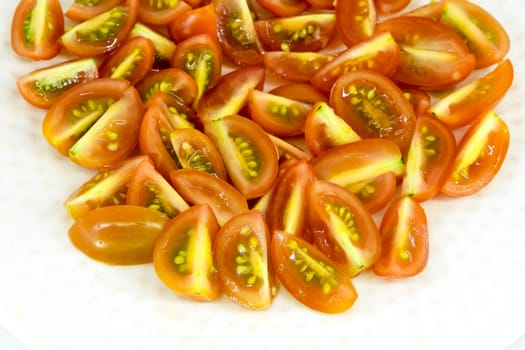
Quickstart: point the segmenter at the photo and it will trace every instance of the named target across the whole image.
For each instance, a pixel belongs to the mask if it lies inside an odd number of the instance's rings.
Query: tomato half
[[[324,102],[328,102],[328,96],[316,89],[310,84],[306,83],[284,83],[286,84],[279,85],[272,89],[267,92],[279,96],[313,105],[314,104],[321,101]]]
[[[17,80],[17,87],[20,94],[27,102],[36,107],[43,108],[48,108],[57,100],[59,96],[72,87],[88,80],[99,78],[99,74],[96,62],[93,58],[87,58],[63,62],[51,66],[38,69],[26,74]]]
[[[207,301],[217,299],[220,294],[220,285],[213,259],[212,246],[216,235],[219,230],[219,226],[211,209],[207,204],[199,204],[190,208],[169,221],[159,236],[154,248],[153,260],[155,271],[162,282],[169,288],[181,296],[201,301]]]
[[[307,1],[301,0],[257,0],[257,3],[262,7],[276,16],[281,17],[288,17],[295,16],[300,14],[310,7]]]
[[[237,215],[228,221],[218,232],[214,242],[214,249],[217,268],[223,291],[232,299],[241,305],[249,309],[260,310],[268,308],[277,292],[269,255],[270,235],[264,217],[260,211],[255,210]]]
[[[208,122],[204,126],[206,135],[214,142],[225,163],[228,174],[236,188],[249,200],[263,195],[270,189],[278,174],[278,155],[275,146],[267,134],[259,125],[247,118],[235,114]]]
[[[330,94],[330,104],[338,115],[342,118],[363,138],[383,138],[391,140],[399,146],[403,153],[407,151],[414,129],[416,116],[410,104],[403,94],[402,90],[393,82],[383,75],[374,71],[361,69],[349,72],[336,80]]]
[[[177,42],[181,42],[193,36],[201,34],[207,34],[218,40],[217,33],[217,19],[213,3],[192,9],[177,16],[176,19],[168,23],[167,27],[170,37]]]
[[[58,54],[61,48],[58,40],[64,31],[64,20],[61,6],[59,0],[20,0],[13,15],[11,27],[11,46],[15,53],[23,57],[35,60],[41,60],[53,58]]]
[[[68,233],[71,241],[78,249],[91,258],[108,264],[125,265],[131,265],[152,262],[155,242],[170,218],[154,210],[138,206],[118,205],[104,207],[96,209],[79,218],[70,228]]]
[[[495,177],[502,165],[508,150],[510,134],[507,126],[503,120],[493,111],[489,110],[477,118],[471,125],[463,136],[458,146],[458,150],[456,155],[451,173],[441,190],[442,193],[454,197],[460,197],[470,195],[479,192]]]
[[[192,7],[182,0],[172,0],[168,1],[164,0],[155,1],[147,0],[139,0],[138,20],[143,23],[158,25],[165,25],[173,21],[181,14],[190,10]]]
[[[107,11],[120,4],[124,2],[124,0],[74,0],[66,12],[65,16],[77,22],[81,22]]]
[[[312,77],[316,74],[318,70],[329,62],[333,60],[333,55],[319,52],[297,52],[275,51],[268,51],[264,53],[264,63],[267,70],[274,75],[282,79],[293,82],[309,82]]]
[[[352,306],[357,298],[357,293],[351,281],[350,277],[342,266],[327,258],[318,248],[296,236],[278,231],[273,233],[270,250],[273,264],[277,277],[282,284],[298,301],[315,310],[327,313],[340,313],[346,311]]]
[[[142,80],[151,70],[153,66],[155,58],[154,53],[154,47],[151,41],[143,37],[133,37],[128,40],[120,47],[113,54],[103,61],[99,68],[99,73],[100,77],[105,77],[119,79],[126,79],[133,85]]]
[[[197,84],[189,74],[182,70],[177,68],[171,68],[150,72],[136,87],[145,105],[156,93],[163,92],[172,95],[180,99],[184,104],[189,105],[192,103],[197,95]]]
[[[374,0],[366,0],[362,1],[336,1],[335,8],[337,30],[343,42],[349,47],[350,47],[363,40],[371,37],[375,32],[377,17]]]
[[[455,138],[451,131],[442,123],[438,119],[428,116],[418,116],[416,123],[416,127],[410,147],[406,163],[406,170],[401,193],[411,197],[420,202],[427,200],[437,194],[449,175],[456,151],[456,143]]]
[[[377,27],[377,31],[390,32],[400,47],[401,51],[399,67],[392,78],[400,83],[428,90],[438,90],[450,87],[462,81],[470,75],[474,69],[476,59],[462,40],[454,31],[443,24],[434,20],[422,17],[408,16],[400,16],[383,21]]]
[[[380,256],[373,267],[373,272],[377,275],[391,279],[411,277],[420,273],[425,267],[428,261],[429,251],[428,229],[426,216],[423,208],[415,199],[408,197],[401,197],[390,204],[385,213],[381,223],[380,230],[382,241],[382,251]]]

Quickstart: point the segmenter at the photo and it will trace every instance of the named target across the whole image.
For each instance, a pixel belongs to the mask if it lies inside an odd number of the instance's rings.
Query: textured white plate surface
[[[332,316],[311,311],[294,300],[282,288],[272,307],[262,312],[247,311],[224,297],[218,302],[198,303],[182,299],[165,288],[157,278],[150,264],[134,267],[111,267],[91,261],[73,248],[67,237],[67,231],[72,222],[62,205],[65,198],[92,174],[57,154],[44,140],[40,128],[44,112],[31,107],[19,97],[15,85],[16,78],[47,63],[28,63],[16,57],[10,50],[9,35],[11,16],[17,1],[0,1],[0,143],[0,322],[32,349],[169,349],[224,348],[268,349],[278,345],[289,348],[319,349],[334,345],[338,348],[359,349],[503,349],[525,331],[525,223],[525,126],[524,119],[525,75],[522,62],[525,55],[525,39],[520,29],[525,5],[519,0],[498,1],[482,0],[476,1],[495,15],[510,33],[512,46],[510,56],[515,66],[515,81],[511,90],[496,110],[511,128],[511,143],[506,163],[489,187],[474,197],[456,200],[441,198],[424,204],[429,220],[431,253],[427,269],[416,278],[399,281],[385,281],[368,272],[354,279],[360,297],[353,308],[344,314]],[[63,2],[64,8],[72,1]]]

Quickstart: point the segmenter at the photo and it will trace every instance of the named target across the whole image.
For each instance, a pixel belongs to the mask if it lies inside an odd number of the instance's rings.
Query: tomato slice
[[[330,94],[330,104],[334,109],[336,114],[343,118],[362,138],[384,138],[395,142],[404,154],[407,150],[414,130],[416,116],[410,104],[403,94],[402,90],[393,82],[383,75],[374,71],[361,69],[349,72],[336,80]]]
[[[443,11],[445,1],[435,1],[437,2],[432,2],[417,7],[412,10],[408,11],[405,15],[410,16],[423,17],[431,19],[436,21],[440,21]]]
[[[321,13],[317,14],[310,14],[288,17],[265,19],[259,20],[255,22],[255,28],[263,45],[267,50],[274,51],[278,50],[287,51],[300,51],[304,52],[313,51],[319,51],[327,47],[334,37],[336,31],[335,26],[336,19],[334,13]]]
[[[251,14],[251,10],[246,0],[212,0],[214,5],[217,18],[217,30],[219,41],[224,53],[236,64],[242,66],[248,66],[261,64],[263,59],[263,48],[260,42],[254,25],[254,21]]]
[[[147,104],[150,99],[156,94],[162,92],[172,95],[180,99],[184,104],[189,105],[192,103],[197,95],[197,84],[189,74],[182,70],[177,68],[171,68],[150,72],[141,82],[136,85],[138,91],[144,104]]]
[[[365,39],[370,38],[375,32],[377,17],[374,0],[364,0],[362,1],[336,1],[335,8],[337,30],[344,44],[350,47]]]
[[[167,29],[171,38],[177,42],[181,42],[196,35],[203,34],[207,34],[218,40],[217,33],[217,17],[215,11],[215,7],[213,3],[192,9],[177,16],[176,19],[167,24]]]
[[[437,119],[429,116],[418,116],[416,123],[416,127],[410,147],[406,163],[406,170],[401,193],[403,195],[410,196],[414,199],[420,202],[430,199],[437,194],[449,175],[455,155],[456,144],[455,137],[449,129]]]
[[[272,94],[276,95],[310,104],[312,105],[318,102],[328,102],[328,96],[314,88],[311,84],[305,83],[285,83],[274,88],[268,91]]]
[[[267,134],[259,125],[247,118],[236,115],[231,115],[206,123],[204,127],[205,133],[215,144],[225,163],[228,174],[236,188],[249,200],[263,195],[269,190],[277,176],[278,170],[278,155],[275,146]]]
[[[274,15],[278,17],[289,17],[299,15],[310,7],[307,1],[301,0],[257,0],[257,3],[263,8],[270,12]]]
[[[223,160],[217,149],[211,140],[202,132],[196,129],[190,128],[180,128],[172,131],[169,136],[173,151],[177,158],[180,168],[187,169],[193,169],[205,172],[222,179],[227,180],[227,175]]]
[[[302,160],[296,162],[287,168],[281,176],[277,180],[268,209],[266,216],[270,232],[279,231],[284,231],[290,234],[302,236],[305,228],[306,202],[306,190],[309,185],[314,182],[316,178],[312,166],[306,161]]]
[[[510,40],[508,35],[505,30],[501,25],[493,16],[480,6],[470,2],[458,1],[445,1],[441,21],[455,30],[465,41],[470,50],[476,57],[476,68],[484,68],[496,63],[503,59],[508,52],[510,47]]]
[[[81,22],[107,11],[124,2],[124,0],[74,0],[66,12],[65,16],[77,22]]]
[[[420,89],[414,88],[402,88],[403,93],[412,106],[413,109],[417,116],[426,116],[431,115],[429,111],[431,106],[432,100],[430,94],[426,91]]]
[[[429,251],[428,229],[426,216],[423,207],[413,198],[404,196],[399,198],[390,204],[385,213],[381,222],[380,231],[382,239],[382,251],[380,256],[373,267],[373,272],[382,277],[393,279],[412,277],[420,273],[425,267],[428,261]]]
[[[155,242],[170,218],[154,210],[142,207],[125,205],[103,207],[96,209],[79,218],[69,229],[69,237],[71,241],[78,249],[91,258],[104,263],[119,265],[132,265],[152,262]]]
[[[248,67],[236,70],[222,76],[216,86],[206,92],[200,102],[197,108],[197,114],[199,119],[203,122],[215,120],[225,116],[237,114],[247,102],[249,92],[253,89],[257,89],[262,90],[265,78],[265,72],[264,68],[258,67]]]
[[[373,218],[365,206],[359,199],[344,188],[328,181],[319,180],[312,183],[307,190],[306,195],[308,205],[306,214],[308,227],[313,233],[314,242],[328,257],[345,264],[347,270],[350,275],[354,276],[371,267],[379,256],[381,248],[381,239]]]
[[[207,301],[217,299],[220,295],[220,285],[213,259],[212,245],[216,235],[219,230],[219,226],[211,209],[207,204],[198,204],[188,209],[169,221],[159,236],[154,248],[153,260],[155,271],[162,282],[169,288],[181,296],[201,301]]]
[[[386,20],[377,26],[377,31],[390,32],[400,47],[401,53],[399,66],[392,78],[396,81],[411,86],[429,90],[439,90],[450,87],[462,81],[470,75],[474,69],[476,59],[462,40],[454,31],[443,24],[429,18],[410,16],[401,16]]]
[[[170,67],[171,62],[170,62],[176,48],[176,44],[169,38],[162,34],[152,29],[147,26],[140,23],[136,23],[133,28],[129,33],[128,38],[139,37],[143,37],[150,40],[153,45],[154,49],[154,62],[153,69],[165,69]]]
[[[222,54],[221,49],[217,41],[211,36],[207,34],[200,34],[187,39],[178,44],[171,61],[171,67],[182,69],[187,73],[195,80],[197,87],[197,94],[193,102],[193,107],[196,108],[204,92],[215,86],[221,77],[222,61]]]
[[[20,0],[13,15],[11,27],[11,46],[15,53],[23,57],[35,60],[41,60],[50,59],[56,56],[59,52],[61,48],[59,40],[64,31],[64,20],[61,6],[59,0]]]
[[[296,236],[278,231],[273,233],[270,250],[273,264],[277,277],[290,294],[303,304],[315,310],[326,313],[341,313],[349,309],[354,303],[357,298],[357,293],[351,281],[350,277],[342,266],[327,258],[318,248]]]
[[[318,89],[324,91],[330,91],[333,85],[338,78],[349,71],[364,68],[374,70],[386,76],[391,76],[396,70],[399,63],[400,51],[399,47],[393,38],[389,33],[379,33],[369,38],[364,40],[340,53],[329,63],[320,68],[311,79],[311,83]]]
[[[495,177],[502,165],[508,150],[510,134],[507,126],[503,120],[493,111],[489,110],[478,117],[471,125],[463,136],[458,146],[458,151],[456,155],[451,173],[449,177],[441,189],[441,192],[452,197],[460,197],[470,195],[478,192],[484,188]]]
[[[292,143],[293,139],[289,141],[275,136],[270,134],[267,134],[270,138],[277,150],[280,163],[286,162],[288,160],[304,160],[308,162],[312,160],[312,155],[298,146]]]
[[[330,106],[324,102],[317,102],[311,109],[306,118],[304,130],[304,135],[306,144],[310,152],[315,156],[335,146],[342,145],[362,139],[342,118],[338,116]]]
[[[262,212],[255,210],[237,215],[227,222],[218,232],[214,242],[214,249],[217,268],[223,291],[232,299],[246,308],[254,310],[260,310],[268,308],[277,292],[269,255],[270,236]]]
[[[148,161],[140,163],[137,167],[134,175],[131,179],[128,185],[128,190],[126,198],[126,204],[131,205],[141,206],[156,210],[172,218],[189,208],[188,204],[163,176],[155,169],[152,163]]]
[[[234,187],[224,180],[208,173],[192,169],[181,169],[170,172],[170,182],[176,190],[188,203],[195,204],[206,203],[210,205],[216,216],[218,222],[221,226],[236,215],[248,211],[248,205],[245,197]]]
[[[404,9],[409,5],[410,1],[411,0],[374,0],[375,5],[377,10],[380,14],[390,14],[394,13],[399,12]]]
[[[80,57],[91,57],[101,55],[109,52],[113,50],[121,44],[133,27],[136,21],[138,10],[138,0],[127,0],[125,4],[116,6],[107,11],[95,16],[76,25],[63,34],[60,38],[60,42],[66,49],[70,53]]]
[[[142,80],[151,70],[155,60],[153,43],[150,40],[143,37],[133,37],[128,40],[120,47],[116,50],[114,54],[105,59],[99,68],[99,73],[101,77],[105,77],[119,79],[126,79],[133,85]]]
[[[98,78],[99,74],[96,62],[93,58],[88,58],[84,59],[78,59],[60,63],[47,67],[35,70],[23,76],[17,80],[17,87],[21,96],[29,103],[35,107],[44,108],[48,108],[66,91],[74,86],[89,80]]]
[[[324,66],[329,62],[333,60],[333,55],[317,52],[297,52],[275,51],[268,51],[264,53],[264,60],[265,68],[272,74],[284,80],[292,82],[309,82],[319,69]]]
[[[248,104],[251,118],[266,131],[274,135],[281,137],[287,137],[299,135],[303,133],[306,117],[311,108],[310,104],[305,103],[253,89],[248,93]]]
[[[457,89],[441,99],[430,108],[430,113],[439,119],[450,128],[456,128],[467,125],[485,111],[496,106],[498,102],[502,99],[509,89],[512,84],[514,74],[511,61],[507,59],[500,63],[495,69],[483,76]]]
[[[334,7],[335,1],[331,0],[307,0],[305,1],[311,5],[313,9],[334,9]]]
[[[168,1],[164,0],[159,1],[143,0],[139,0],[138,20],[143,23],[158,25],[165,25],[173,21],[181,14],[190,10],[192,7],[182,0],[172,0]]]
[[[79,187],[79,188],[69,195],[64,204],[71,217],[75,220],[98,208],[115,205],[122,205],[126,203],[128,184],[135,172],[138,165],[144,161],[150,161],[147,156],[141,155],[128,158],[118,163],[111,167],[99,170],[95,175]]]

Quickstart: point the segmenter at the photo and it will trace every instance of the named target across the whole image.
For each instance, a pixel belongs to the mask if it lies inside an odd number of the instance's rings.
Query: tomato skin
[[[160,25],[165,25],[171,22],[176,19],[179,15],[190,10],[191,10],[191,6],[182,0],[177,0],[174,4],[171,0],[169,5],[164,2],[160,8],[156,6],[159,3],[152,2],[148,0],[139,0],[138,21],[149,24]]]
[[[292,1],[284,0],[257,0],[257,3],[262,7],[273,14],[278,17],[286,17],[295,16],[300,14],[309,8],[309,4],[303,0],[290,0]]]
[[[11,27],[11,47],[16,54],[22,57],[34,60],[46,60],[55,57],[59,52],[61,48],[58,40],[64,31],[64,22],[62,8],[58,0],[20,0],[13,15]],[[39,16],[45,18],[45,20],[40,20]],[[33,27],[38,25],[38,28]]]
[[[219,230],[219,226],[211,209],[207,204],[198,204],[183,212],[168,222],[155,243],[153,258],[154,268],[161,281],[171,290],[184,297],[200,301],[208,301],[216,299],[220,296],[220,285],[212,254],[212,245],[216,235]]]
[[[420,89],[412,88],[403,88],[402,90],[405,96],[412,106],[413,109],[417,116],[427,116],[431,114],[429,112],[432,102],[430,94],[426,91]]]
[[[503,163],[506,156],[509,145],[510,134],[507,126],[503,120],[493,111],[489,110],[478,117],[469,127],[459,143],[452,170],[447,180],[441,189],[441,192],[449,196],[456,197],[461,197],[471,195],[478,192],[487,186],[497,174]]]
[[[217,33],[217,19],[213,3],[187,11],[177,16],[176,19],[168,23],[167,27],[170,37],[176,42],[181,42],[196,35],[203,34],[207,34],[218,40]]]
[[[366,0],[365,2],[353,1],[336,1],[335,9],[337,29],[342,40],[346,46],[350,47],[363,40],[371,37],[375,32],[377,17],[375,5],[373,0]]]
[[[403,153],[407,151],[414,129],[416,116],[410,104],[404,96],[400,88],[393,82],[382,74],[370,70],[360,69],[345,74],[336,80],[330,94],[330,104],[338,115],[342,118],[363,138],[373,138],[377,137],[391,140],[399,146]]]
[[[398,12],[402,10],[408,6],[410,2],[410,0],[374,0],[375,5],[378,12],[382,14],[390,14]]]
[[[155,58],[154,51],[154,47],[151,41],[143,37],[135,37],[129,39],[110,56],[104,60],[99,69],[99,73],[100,77],[127,79],[133,86],[145,77],[151,70],[153,66]]]
[[[333,60],[333,56],[328,54],[317,52],[297,52],[275,51],[266,51],[264,54],[264,65],[267,70],[274,75],[282,79],[292,82],[309,82],[311,78],[315,75],[318,70],[329,62]]]
[[[303,102],[312,105],[318,102],[328,102],[328,96],[322,93],[316,89],[310,84],[304,83],[286,83],[269,90],[269,93],[283,97]]]
[[[157,71],[152,71],[140,82],[136,86],[139,93],[144,104],[147,104],[150,99],[158,93],[161,92],[167,93],[180,99],[184,104],[189,105],[194,101],[198,91],[197,84],[189,74],[182,70],[177,68],[170,68]]]
[[[157,238],[168,221],[168,217],[154,210],[136,206],[119,205],[99,208],[79,218],[69,229],[69,238],[76,247],[90,258],[109,264],[122,265],[132,265],[152,262],[154,246]]]
[[[414,276],[420,273],[426,267],[429,255],[429,250],[428,229],[426,215],[424,209],[417,201],[412,198],[404,196],[399,198],[390,204],[383,217],[380,227],[380,231],[382,239],[382,250],[381,255],[373,267],[373,272],[377,275],[385,278],[394,279],[405,278]]]
[[[68,9],[65,14],[65,16],[77,22],[81,22],[100,14],[111,9],[116,6],[124,2],[124,0],[105,0],[99,1],[96,5],[92,3],[88,4],[89,5],[84,4],[79,0],[75,0]]]
[[[349,309],[354,303],[357,298],[357,293],[352,283],[349,275],[345,272],[344,267],[327,258],[318,248],[296,236],[276,230],[273,234],[270,248],[272,260],[276,275],[282,284],[298,301],[315,310],[326,313],[341,313]]]
[[[253,210],[233,216],[220,230],[215,238],[214,245],[216,264],[223,292],[240,305],[252,310],[261,310],[269,308],[277,291],[270,261],[269,253],[270,235],[262,213],[257,210]]]

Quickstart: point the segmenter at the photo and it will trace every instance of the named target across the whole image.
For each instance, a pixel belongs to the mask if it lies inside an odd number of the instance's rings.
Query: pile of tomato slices
[[[426,267],[429,254],[428,226],[422,203],[436,196],[460,197],[475,194],[488,185],[503,164],[509,143],[509,129],[494,109],[511,86],[514,68],[506,57],[510,38],[495,18],[474,2],[447,0],[416,7],[407,0],[344,1],[320,0],[183,0],[167,1],[125,0],[76,0],[64,13],[58,0],[21,0],[12,18],[12,49],[21,57],[36,60],[56,59],[53,65],[27,73],[16,82],[22,97],[43,111],[42,131],[50,145],[77,165],[93,169],[93,176],[66,199],[65,205],[74,222],[68,233],[73,244],[89,257],[105,263],[121,265],[151,263],[161,281],[178,294],[196,300],[214,300],[225,294],[250,310],[270,307],[280,285],[307,307],[327,313],[343,312],[353,305],[358,295],[351,278],[365,272],[391,279],[414,277]]]

